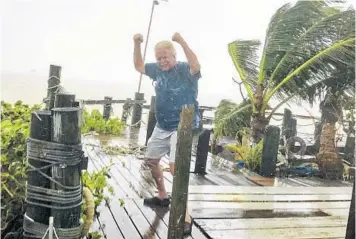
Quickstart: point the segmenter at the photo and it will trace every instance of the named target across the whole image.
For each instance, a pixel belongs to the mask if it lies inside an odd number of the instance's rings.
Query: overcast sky
[[[62,78],[72,81],[85,82],[102,80],[110,83],[129,84],[128,90],[134,92],[137,87],[139,75],[133,68],[133,35],[138,32],[143,34],[146,40],[147,30],[152,0],[112,0],[100,1],[84,0],[5,0],[1,8],[2,14],[2,73],[29,73],[47,76],[50,63],[63,66]],[[279,0],[171,0],[167,2],[161,1],[155,9],[147,52],[146,61],[154,61],[153,45],[160,40],[170,39],[174,32],[180,32],[197,55],[201,63],[203,78],[200,83],[199,97],[203,104],[215,105],[223,98],[229,98],[239,102],[241,98],[237,85],[232,82],[231,77],[237,75],[227,51],[227,43],[237,39],[258,39],[263,40],[266,28],[273,13],[285,3],[291,1]],[[144,78],[143,91],[152,93],[153,89],[149,78]],[[177,45],[178,60],[186,60],[182,51]]]

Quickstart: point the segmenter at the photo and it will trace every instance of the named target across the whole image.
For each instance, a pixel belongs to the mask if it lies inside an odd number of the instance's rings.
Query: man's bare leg
[[[159,165],[160,160],[158,159],[146,159],[146,164],[151,170],[152,177],[153,177],[157,186],[158,192],[158,196],[160,199],[164,199],[168,198],[168,195],[165,188],[163,176],[163,173]]]
[[[191,223],[191,218],[189,214],[188,206],[188,202],[187,201],[186,213],[185,218],[185,222],[190,223]],[[170,173],[171,171],[172,176],[174,176],[175,164],[170,162],[169,164],[170,168]]]

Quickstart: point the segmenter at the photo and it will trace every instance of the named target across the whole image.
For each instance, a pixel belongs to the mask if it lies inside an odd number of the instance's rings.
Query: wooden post
[[[315,144],[314,142],[315,153],[318,153],[319,152],[320,144],[320,138],[322,130],[323,124],[322,122],[319,122],[315,123],[314,137],[314,140]]]
[[[147,147],[147,143],[153,132],[155,126],[157,122],[156,120],[155,107],[155,102],[156,98],[157,97],[153,96],[151,98],[150,110],[149,110],[147,126],[146,142],[145,144]]]
[[[347,137],[344,149],[344,153],[346,157],[346,160],[349,162],[353,165],[355,165],[354,150],[355,152],[355,137],[347,136]]]
[[[72,103],[72,107],[80,107],[80,102],[78,101],[73,101]]]
[[[199,125],[199,131],[202,131],[203,129],[203,115],[205,110],[203,109],[199,109],[200,118]]]
[[[64,107],[68,107],[72,106],[75,100],[75,95],[71,94],[64,94],[60,93],[55,95],[55,101],[54,106],[55,108]]]
[[[131,99],[129,98],[127,98],[125,103],[123,105],[123,109],[121,119],[122,122],[126,123],[127,121],[128,116],[130,107],[131,107],[130,104]]]
[[[287,135],[287,138],[293,137],[297,135],[297,120],[296,118],[292,118],[289,123],[289,135]]]
[[[110,118],[111,108],[111,103],[105,103],[103,107],[103,117],[106,121],[107,120]],[[105,95],[104,100],[111,101],[112,99],[112,97],[106,96]]]
[[[269,177],[271,176],[275,176],[278,151],[280,134],[280,130],[278,126],[274,126],[270,125],[266,127],[266,132],[264,136],[263,141],[262,160],[260,170],[260,175]]]
[[[81,127],[80,123],[81,111],[78,107],[69,107],[65,108],[52,108],[52,130],[51,134],[52,142],[64,145],[72,150],[72,152],[81,150]],[[68,209],[52,209],[52,215],[54,218],[54,226],[57,228],[73,228],[79,226],[79,223],[81,211],[81,202],[82,198],[76,202],[65,204],[55,204],[58,206],[68,206],[79,205]],[[81,184],[81,164],[70,165],[71,161],[66,164],[62,164],[52,167],[52,174],[54,179],[67,187],[78,188]],[[57,184],[52,183],[52,188],[57,190],[62,193],[74,192],[77,189],[72,189],[64,188]],[[63,151],[64,154],[67,154],[71,151]]]
[[[51,129],[51,111],[34,111],[31,116],[30,137],[32,139],[46,141],[51,141],[51,134],[50,136]],[[48,221],[51,214],[51,209],[48,207],[39,206],[28,203],[26,210],[26,215],[32,219],[36,222],[48,225]],[[36,171],[32,170],[27,172],[27,183],[26,192],[32,191],[28,189],[28,186],[35,186],[50,189],[50,182],[51,181]],[[29,165],[31,165],[36,168],[40,168],[48,165],[49,164],[35,159],[29,158],[28,161]],[[51,176],[51,172],[50,168],[40,170],[48,176]],[[28,199],[36,203],[42,203],[44,202],[29,197]],[[31,233],[25,231],[27,235]]]
[[[211,130],[207,129],[204,129],[199,135],[198,143],[197,148],[196,158],[195,167],[194,173],[199,173],[197,174],[205,175],[206,173],[206,166],[209,149],[209,145],[210,139]]]
[[[355,165],[355,159],[354,155],[355,151],[355,123],[354,121],[350,121],[349,124],[346,141],[344,149],[344,153],[346,157],[346,160],[352,164],[353,165]]]
[[[285,136],[287,140],[290,137],[291,133],[291,127],[292,113],[289,109],[285,108],[284,111],[283,121],[282,126],[282,136]]]
[[[175,175],[173,180],[172,199],[171,211],[170,213],[168,235],[168,239],[179,239],[183,238],[183,235],[186,211],[188,194],[189,178],[192,144],[193,119],[195,110],[193,105],[184,105],[180,117],[180,121],[178,129],[175,166]]]
[[[355,181],[354,181],[353,185],[352,196],[349,210],[348,223],[347,221],[346,235],[345,239],[354,239],[355,237]]]
[[[61,71],[61,66],[51,65],[50,66],[49,76],[48,83],[47,95],[46,108],[47,110],[51,110],[54,106],[55,99],[55,95],[57,91],[58,87],[60,83]]]
[[[131,122],[131,124],[133,127],[140,128],[141,123],[140,122],[142,118],[142,111],[143,105],[139,103],[134,103],[133,108]],[[137,93],[136,91],[134,100],[144,100],[144,93]]]

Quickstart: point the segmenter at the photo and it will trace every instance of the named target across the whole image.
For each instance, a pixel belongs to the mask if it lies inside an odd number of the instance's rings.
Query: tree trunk
[[[269,120],[261,113],[253,113],[252,116],[251,126],[252,130],[252,135],[253,143],[257,144],[259,141],[263,139],[266,128],[269,123]]]
[[[343,174],[343,165],[341,159],[338,154],[335,142],[335,138],[336,132],[335,125],[336,123],[342,115],[342,106],[338,103],[338,99],[335,94],[329,93],[326,98],[320,105],[321,113],[321,121],[323,124],[321,133],[320,138],[320,144],[319,151],[317,155],[316,160],[318,164],[324,178],[337,179],[341,178]]]
[[[335,123],[324,123],[321,134],[320,139],[320,147],[319,152],[316,159],[323,176],[326,178],[335,179],[341,178],[343,173],[343,165],[341,160],[337,152],[335,142],[335,135],[336,131],[335,127]]]

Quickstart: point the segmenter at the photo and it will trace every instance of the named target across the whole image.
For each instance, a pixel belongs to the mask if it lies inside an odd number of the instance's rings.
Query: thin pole
[[[144,52],[143,57],[143,61],[145,61],[146,52],[148,43],[149,37],[151,26],[153,15],[155,5],[158,5],[158,1],[157,0],[153,0],[152,5],[151,13],[150,18],[149,24],[148,27],[147,38],[145,44]],[[138,91],[136,92],[140,93],[141,84],[142,80],[142,72],[140,75],[139,85],[138,86]]]

